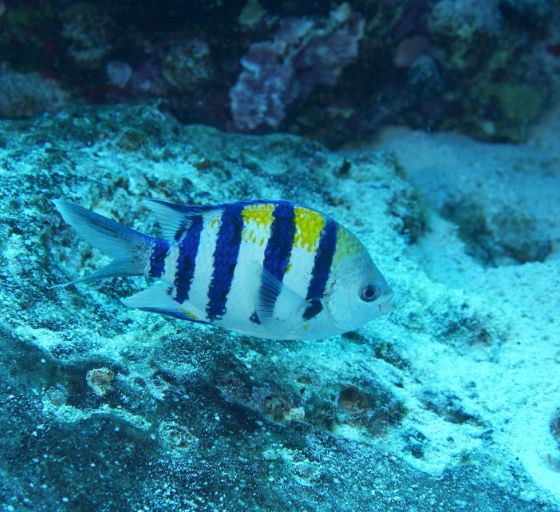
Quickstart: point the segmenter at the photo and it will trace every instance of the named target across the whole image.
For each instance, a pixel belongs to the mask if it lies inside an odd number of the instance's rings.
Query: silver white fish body
[[[109,266],[81,280],[88,280],[117,275],[146,274],[157,280],[154,285],[124,300],[128,306],[161,313],[188,320],[221,326],[239,332],[270,339],[314,339],[327,337],[358,328],[375,317],[392,309],[391,290],[364,247],[351,233],[331,218],[317,211],[285,201],[252,201],[210,206],[185,206],[156,201],[148,202],[162,225],[163,239],[146,236],[72,203],[60,200],[54,202],[65,219],[91,243],[115,259]]]

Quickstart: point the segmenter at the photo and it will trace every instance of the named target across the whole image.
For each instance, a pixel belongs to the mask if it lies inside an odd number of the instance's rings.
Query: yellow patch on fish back
[[[245,223],[253,223],[259,226],[270,227],[273,219],[273,213],[275,206],[274,204],[266,203],[259,204],[251,204],[244,207],[242,211],[242,215]]]
[[[337,264],[343,259],[348,256],[359,254],[365,250],[362,245],[354,235],[341,226],[337,226],[337,242],[333,262],[334,266]]]
[[[242,238],[243,242],[251,242],[262,246],[266,242],[263,237],[258,237],[258,233],[262,233],[262,229],[269,231],[273,221],[273,213],[275,206],[274,204],[265,203],[263,204],[253,204],[245,206],[242,211],[242,215],[244,222],[244,228],[242,232]]]
[[[294,207],[294,220],[296,229],[294,236],[294,247],[301,247],[310,253],[316,251],[321,233],[325,223],[325,217],[320,213],[301,207]]]

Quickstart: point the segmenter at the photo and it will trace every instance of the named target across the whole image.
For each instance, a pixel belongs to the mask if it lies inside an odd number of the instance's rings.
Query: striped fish
[[[285,201],[259,200],[208,206],[177,205],[153,200],[146,202],[157,216],[162,228],[162,239],[147,236],[68,201],[56,200],[55,204],[64,219],[88,241],[114,260],[109,265],[92,274],[59,286],[109,277],[127,275],[146,275],[156,280],[152,286],[123,300],[127,306],[191,321],[221,326],[238,332],[271,339],[318,339],[356,329],[373,318],[392,309],[391,290],[364,247],[356,237],[330,217],[315,210]]]

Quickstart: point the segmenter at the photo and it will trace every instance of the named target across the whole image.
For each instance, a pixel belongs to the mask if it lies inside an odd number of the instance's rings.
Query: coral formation
[[[331,13],[329,19],[321,23],[303,19],[286,19],[271,41],[254,43],[241,61],[244,70],[230,92],[233,121],[238,128],[245,130],[253,130],[260,127],[276,128],[284,118],[292,103],[304,100],[318,85],[334,85],[343,68],[355,58],[358,52],[358,44],[363,35],[364,27],[364,19],[358,14],[353,13],[348,4],[343,4]]]
[[[363,140],[389,122],[423,129],[451,128],[483,139],[521,141],[549,103],[558,71],[558,36],[559,12],[552,1],[484,0],[415,0],[335,2],[268,2],[252,0],[229,3],[227,8],[200,0],[179,6],[175,0],[156,2],[65,1],[47,0],[38,4],[27,2],[5,3],[1,20],[0,63],[20,73],[37,73],[56,82],[77,102],[118,103],[157,98],[169,100],[174,115],[182,121],[207,123],[227,130],[266,132],[279,130],[312,136],[334,146]],[[38,110],[55,111],[62,105],[55,101],[30,109],[4,98],[10,117],[28,117]]]
[[[69,97],[56,81],[43,78],[36,73],[18,73],[4,65],[0,65],[0,109],[0,117],[13,119],[30,117],[45,112],[53,112],[58,110],[68,103]]]
[[[439,0],[435,5],[431,13],[429,24],[431,33],[437,39],[444,39],[449,48],[449,65],[457,70],[463,70],[467,67],[478,66],[480,57],[476,52],[487,52],[486,46],[496,45],[496,40],[499,36],[502,22],[498,5],[496,3],[483,1],[471,2],[460,0]]]
[[[111,369],[104,367],[89,370],[86,375],[86,380],[87,384],[98,397],[103,397],[112,389],[112,385],[115,375]]]
[[[178,93],[190,93],[194,92],[201,86],[206,84],[212,80],[214,73],[212,68],[210,50],[207,44],[203,41],[199,39],[173,39],[168,42],[168,46],[164,51],[161,59],[162,73],[163,77],[170,86]]]
[[[60,34],[68,56],[79,68],[94,68],[100,66],[112,49],[112,44],[110,40],[116,31],[115,27],[112,27],[112,20],[92,3],[84,2],[76,2],[63,9],[60,16],[61,28]]]

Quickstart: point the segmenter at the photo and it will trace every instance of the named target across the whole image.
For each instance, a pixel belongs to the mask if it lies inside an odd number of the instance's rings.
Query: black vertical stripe
[[[334,255],[336,249],[337,235],[337,225],[334,220],[327,218],[321,234],[308,289],[306,299],[310,304],[304,312],[303,317],[305,320],[309,320],[321,312],[323,308],[321,301],[324,294],[329,276]]]
[[[169,244],[167,241],[160,239],[156,239],[153,248],[152,253],[150,257],[150,270],[149,275],[153,278],[158,278],[162,276],[165,264],[165,259],[167,255],[169,248]]]
[[[192,221],[179,244],[179,254],[176,266],[176,273],[174,283],[176,290],[176,298],[177,302],[182,303],[188,298],[191,285],[194,277],[195,267],[195,262],[200,241],[200,236],[203,225],[203,221],[202,216],[194,216]]]
[[[273,212],[273,219],[270,232],[270,236],[265,251],[263,265],[264,269],[279,281],[282,282],[288,266],[293,245],[295,230],[295,218],[294,205],[288,202],[278,202]],[[261,301],[266,299],[266,311],[272,312],[280,291],[280,288],[268,289],[263,293],[265,287],[269,281],[263,277],[261,281]]]
[[[243,203],[232,203],[224,206],[221,223],[214,252],[213,265],[213,271],[208,294],[209,301],[206,309],[209,320],[220,319],[226,313],[226,307],[227,297],[230,290],[237,261],[242,238],[243,222],[242,212],[244,207]]]

